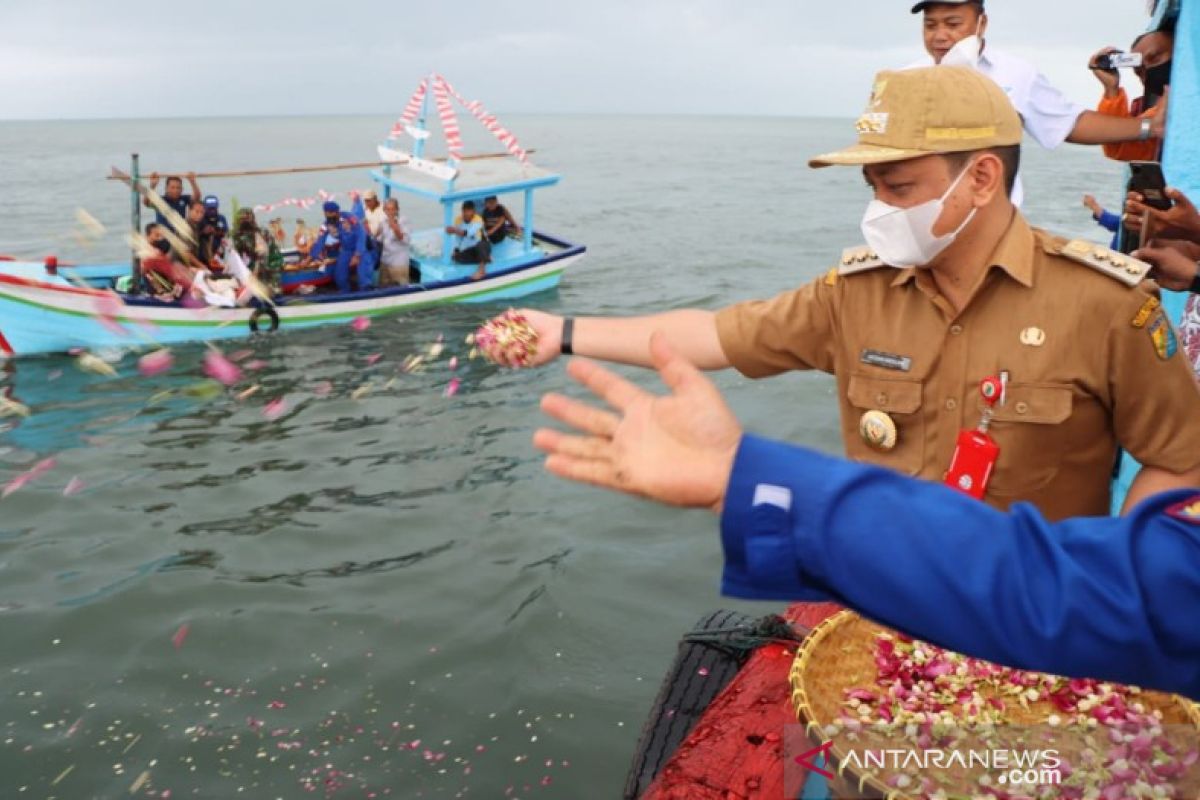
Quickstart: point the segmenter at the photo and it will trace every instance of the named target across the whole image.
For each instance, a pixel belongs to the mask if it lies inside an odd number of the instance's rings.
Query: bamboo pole
[[[408,159],[384,162],[377,161],[315,166],[276,168],[251,170],[196,173],[194,177],[198,179],[227,178],[321,172],[405,165]],[[463,157],[463,161],[470,161],[509,157],[509,153],[491,153]],[[114,172],[106,180],[127,180],[128,176],[119,175]],[[160,175],[190,175],[186,172],[159,172]],[[433,161],[445,162],[446,158],[438,158]],[[530,149],[530,153],[536,152]]]

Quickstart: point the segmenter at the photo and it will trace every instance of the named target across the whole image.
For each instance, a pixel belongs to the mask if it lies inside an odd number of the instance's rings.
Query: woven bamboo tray
[[[790,673],[793,703],[800,721],[812,742],[819,745],[826,742],[825,729],[844,714],[845,691],[860,688],[876,689],[877,670],[874,659],[874,644],[879,633],[895,633],[849,611],[843,611],[829,618],[813,629],[798,651]],[[917,796],[891,788],[872,775],[858,775],[842,763],[846,752],[835,743],[830,753],[839,778],[831,787],[837,797],[838,788],[856,797],[873,795],[891,800],[920,800]],[[1162,724],[1194,727],[1200,733],[1200,707],[1181,697],[1158,692],[1144,691],[1137,698],[1144,707],[1162,711]],[[1052,703],[1043,700],[1032,703],[1026,708],[1015,705],[1005,711],[1006,723],[1015,726],[1045,725],[1052,714],[1060,713]]]

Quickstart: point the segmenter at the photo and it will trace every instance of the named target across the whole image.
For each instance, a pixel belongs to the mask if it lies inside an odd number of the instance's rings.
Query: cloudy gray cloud
[[[919,20],[908,13],[910,0],[609,0],[587,4],[572,0],[500,0],[422,3],[361,1],[317,3],[310,0],[208,0],[186,6],[161,0],[37,0],[0,0],[0,119],[394,112],[401,108],[420,76],[434,69],[497,110],[519,112],[718,113],[847,116],[858,113],[875,70],[912,63],[921,53]],[[1090,105],[1099,91],[1083,65],[1091,52],[1106,44],[1125,45],[1146,23],[1144,0],[996,0],[991,7],[991,44],[1032,59],[1067,95]]]

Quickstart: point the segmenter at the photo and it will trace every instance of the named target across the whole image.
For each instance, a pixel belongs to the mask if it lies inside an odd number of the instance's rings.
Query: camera
[[[1101,56],[1096,59],[1094,66],[1095,69],[1113,71],[1123,68],[1132,68],[1141,67],[1143,63],[1143,57],[1141,53],[1112,52]]]

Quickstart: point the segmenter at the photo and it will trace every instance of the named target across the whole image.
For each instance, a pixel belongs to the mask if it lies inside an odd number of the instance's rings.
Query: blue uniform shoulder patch
[[[1200,526],[1200,494],[1181,503],[1174,505],[1166,510],[1167,515],[1175,519],[1191,524]]]

